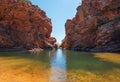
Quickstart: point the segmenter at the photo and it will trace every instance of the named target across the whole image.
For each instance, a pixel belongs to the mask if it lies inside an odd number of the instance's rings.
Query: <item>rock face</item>
[[[82,0],[82,5],[77,8],[77,12],[75,17],[72,20],[68,19],[65,25],[66,35],[64,40],[61,46],[62,48],[71,49],[81,50],[92,51],[120,51],[120,0]]]
[[[52,27],[51,20],[46,16],[45,12],[36,6],[31,4],[28,0],[1,0],[0,3],[0,49],[14,48],[12,49],[21,48],[29,49],[36,48],[52,48],[52,47],[56,41],[56,39],[50,36],[50,35],[52,31]]]

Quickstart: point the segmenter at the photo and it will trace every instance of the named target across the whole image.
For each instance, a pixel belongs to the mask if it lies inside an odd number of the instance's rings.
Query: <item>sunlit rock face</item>
[[[52,27],[51,20],[46,16],[45,12],[38,7],[34,5],[33,5],[27,0],[0,0],[0,48],[23,48],[27,49],[38,48],[52,48],[52,44],[53,46],[56,41],[55,38],[51,38],[50,35],[52,31]]]
[[[72,20],[68,19],[65,25],[66,35],[64,40],[61,46],[62,48],[71,49],[81,50],[92,51],[120,51],[120,0],[82,0],[82,5],[77,8],[77,12],[75,17]]]

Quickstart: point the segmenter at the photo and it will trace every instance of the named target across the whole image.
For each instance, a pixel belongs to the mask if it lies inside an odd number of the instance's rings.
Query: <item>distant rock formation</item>
[[[61,46],[62,48],[69,49],[81,50],[90,51],[120,51],[120,0],[82,0],[82,5],[77,8],[77,12],[75,17],[72,20],[68,19],[65,25],[66,35]]]
[[[49,48],[53,48],[54,44],[56,41],[56,39],[50,36],[50,35],[52,31],[52,27],[51,20],[46,16],[45,12],[38,7],[34,5],[33,5],[28,1],[30,0],[1,0],[0,3],[0,49],[13,49],[22,48],[27,49],[40,48],[44,49]]]

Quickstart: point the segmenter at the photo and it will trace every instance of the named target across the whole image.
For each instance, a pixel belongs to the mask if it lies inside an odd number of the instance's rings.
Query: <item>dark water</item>
[[[80,52],[64,50],[58,49],[59,50],[43,51],[39,53],[35,53],[21,52],[0,52],[0,82],[93,82],[93,80],[96,82],[96,81],[103,82],[101,81],[111,82],[120,81],[120,54],[118,53],[96,53]]]

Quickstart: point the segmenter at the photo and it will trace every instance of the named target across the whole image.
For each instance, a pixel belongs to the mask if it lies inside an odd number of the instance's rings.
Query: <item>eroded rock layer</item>
[[[79,50],[94,51],[120,51],[120,0],[82,0],[82,5],[77,8],[77,12],[75,17],[72,20],[68,19],[65,25],[66,35],[64,40],[61,46],[62,48],[71,49]]]
[[[56,42],[55,38],[51,37],[50,35],[52,30],[52,26],[51,21],[46,15],[45,12],[38,7],[34,5],[33,5],[27,0],[0,0],[0,49],[12,48],[16,49],[17,48],[23,48],[27,49],[38,48],[49,48],[53,47],[54,43]]]

